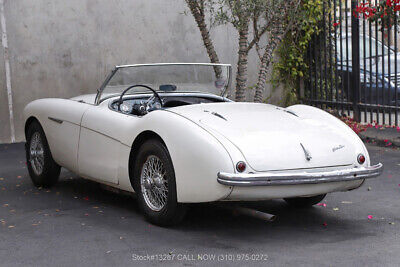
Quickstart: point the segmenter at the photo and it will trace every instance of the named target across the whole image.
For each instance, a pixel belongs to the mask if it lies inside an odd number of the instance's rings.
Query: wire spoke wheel
[[[39,132],[35,132],[32,137],[31,140],[29,148],[29,156],[30,156],[29,160],[32,167],[32,169],[37,176],[41,175],[43,171],[44,165],[44,149],[42,141]]]
[[[168,182],[166,176],[166,171],[163,162],[158,157],[154,155],[149,155],[143,165],[141,172],[140,179],[141,192],[146,203],[149,208],[154,211],[161,211],[165,206],[167,202],[168,194]]]

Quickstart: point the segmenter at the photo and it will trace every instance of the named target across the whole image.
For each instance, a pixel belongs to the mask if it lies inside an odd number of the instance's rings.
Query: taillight
[[[364,164],[365,160],[365,156],[363,154],[359,154],[357,158],[358,163],[360,164]]]
[[[236,168],[238,172],[242,172],[245,171],[246,167],[246,163],[242,161],[240,161],[236,164]]]

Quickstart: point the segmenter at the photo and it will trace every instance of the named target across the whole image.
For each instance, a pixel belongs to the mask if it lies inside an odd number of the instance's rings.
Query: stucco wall
[[[192,17],[182,13],[187,9],[183,0],[36,0],[4,0],[10,56],[12,91],[14,99],[13,106],[17,141],[23,141],[23,107],[34,99],[50,97],[67,98],[82,94],[95,92],[113,65],[140,63],[163,62],[209,62],[198,31]],[[223,26],[212,30],[212,34],[221,62],[234,64],[236,61],[236,47],[237,37],[234,30]],[[10,134],[3,57],[1,52],[0,67],[0,142],[10,142]],[[250,85],[257,75],[257,67],[250,63]],[[255,62],[255,55],[251,54],[251,62]]]

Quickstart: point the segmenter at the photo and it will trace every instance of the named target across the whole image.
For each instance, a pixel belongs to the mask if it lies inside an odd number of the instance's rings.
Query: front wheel
[[[26,139],[26,158],[28,170],[30,175],[31,179],[35,186],[42,187],[50,187],[55,184],[58,180],[60,173],[61,167],[53,160],[46,137],[42,128],[38,122],[34,122],[29,125],[27,132]]]
[[[320,194],[322,195],[318,195],[310,197],[304,197],[286,198],[284,199],[290,206],[301,208],[310,207],[320,202],[325,198],[326,194]]]
[[[177,202],[177,195],[174,168],[170,157],[165,145],[158,141],[153,139],[145,142],[140,148],[134,168],[134,188],[138,196],[140,206],[147,220],[157,225],[166,226],[176,224],[182,220],[186,212],[186,206]]]

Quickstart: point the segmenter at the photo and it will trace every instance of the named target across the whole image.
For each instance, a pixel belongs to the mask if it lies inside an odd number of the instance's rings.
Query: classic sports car
[[[382,164],[371,166],[367,149],[355,133],[341,121],[319,109],[304,105],[296,105],[285,108],[259,103],[235,103],[225,97],[230,85],[231,66],[223,64],[150,64],[117,66],[106,79],[96,94],[79,96],[69,99],[40,99],[32,102],[25,107],[26,154],[29,173],[35,186],[49,187],[58,181],[61,166],[81,176],[125,191],[136,192],[141,207],[147,219],[155,224],[168,225],[179,222],[183,217],[189,203],[224,201],[250,201],[283,198],[290,204],[297,206],[310,206],[319,202],[330,192],[351,190],[360,187],[366,178],[376,177],[382,173]]]

